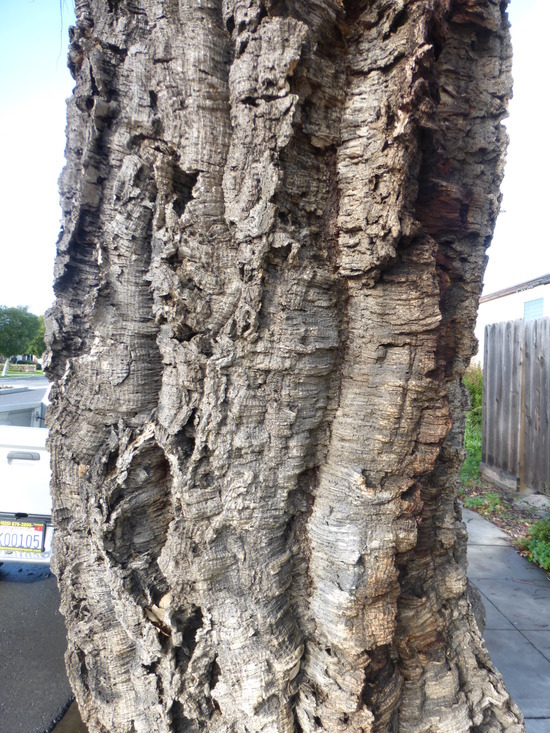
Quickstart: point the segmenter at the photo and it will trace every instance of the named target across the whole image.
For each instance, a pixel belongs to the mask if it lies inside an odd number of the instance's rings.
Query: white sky
[[[510,114],[506,124],[510,137],[505,177],[502,187],[503,201],[492,245],[489,250],[489,262],[485,275],[485,294],[531,279],[550,272],[549,228],[546,207],[550,206],[548,177],[550,173],[550,142],[547,131],[548,117],[550,110],[547,88],[550,67],[547,30],[550,23],[550,0],[512,0],[508,10],[512,26],[514,95],[509,108]]]
[[[41,314],[53,301],[52,281],[53,261],[60,217],[57,180],[64,163],[65,121],[65,100],[71,93],[73,82],[66,68],[67,29],[74,21],[72,0],[0,0],[0,138],[2,142],[0,189],[0,305],[28,305],[31,312]],[[509,8],[514,48],[514,95],[507,124],[511,139],[504,185],[503,211],[498,221],[485,279],[486,293],[550,272],[550,249],[548,242],[546,212],[550,163],[550,141],[545,129],[549,110],[546,91],[549,63],[546,32],[550,24],[550,0],[512,0]]]
[[[66,67],[68,26],[74,23],[73,0],[0,0],[0,138],[2,142],[0,177],[0,305],[28,305],[31,312],[41,315],[52,302],[53,261],[61,214],[56,181],[64,164],[65,120],[65,100],[71,93],[73,81]]]

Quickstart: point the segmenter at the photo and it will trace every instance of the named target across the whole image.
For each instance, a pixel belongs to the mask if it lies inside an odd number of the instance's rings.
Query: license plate
[[[41,522],[0,520],[0,550],[16,550],[39,553],[43,551],[44,547],[45,523]]]

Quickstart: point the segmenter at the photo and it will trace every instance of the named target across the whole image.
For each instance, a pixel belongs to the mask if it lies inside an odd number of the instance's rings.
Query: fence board
[[[508,414],[508,439],[507,443],[508,457],[506,464],[506,470],[509,474],[514,472],[515,467],[519,465],[520,441],[519,429],[520,425],[521,393],[523,354],[523,321],[510,321],[511,339],[510,350],[507,356],[511,363],[510,396],[510,408]]]
[[[496,465],[500,466],[502,462],[502,447],[505,440],[505,419],[506,415],[504,375],[504,338],[505,334],[503,329],[497,329],[495,333],[497,360],[495,371],[495,376],[496,380],[494,397],[495,401],[495,420],[494,425],[495,433],[494,456]]]
[[[537,407],[540,397],[540,391],[538,385],[538,371],[536,367],[536,342],[537,336],[536,321],[525,323],[525,372],[524,405],[525,415],[524,419],[525,441],[525,452],[524,456],[525,468],[525,485],[532,487],[536,479],[536,447],[532,441],[537,432]]]
[[[489,325],[485,330],[482,463],[492,476],[500,470],[509,485],[510,476],[515,476],[529,488],[550,493],[550,319],[545,318],[525,323],[521,320]]]
[[[491,356],[489,362],[491,366],[490,371],[488,385],[488,405],[491,405],[488,418],[492,428],[487,432],[488,440],[487,452],[488,454],[488,463],[491,465],[497,465],[496,451],[496,447],[498,435],[495,428],[498,403],[496,398],[497,388],[497,369],[499,353],[498,350],[499,345],[498,332],[493,327]]]
[[[540,442],[540,463],[541,483],[544,483],[544,489],[545,493],[550,493],[550,318],[542,319],[541,326],[542,331],[541,336],[540,360],[542,377],[541,380],[541,388],[542,398]]]

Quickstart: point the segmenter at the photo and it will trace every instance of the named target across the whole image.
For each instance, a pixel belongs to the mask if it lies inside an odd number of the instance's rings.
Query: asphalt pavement
[[[64,656],[66,645],[66,637],[63,619],[59,611],[59,596],[55,578],[46,566],[3,564],[0,568],[0,733],[48,733],[62,716],[72,700],[72,693],[65,673]]]
[[[44,376],[30,376],[23,374],[21,376],[9,377],[0,377],[0,387],[19,387],[38,388],[47,386],[49,384],[48,379]]]

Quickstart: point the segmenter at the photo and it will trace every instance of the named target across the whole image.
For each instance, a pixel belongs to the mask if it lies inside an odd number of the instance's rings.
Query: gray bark
[[[520,733],[521,715],[487,656],[468,598],[465,568],[465,534],[456,500],[466,398],[460,379],[474,349],[473,329],[485,258],[497,213],[505,136],[501,124],[510,90],[510,45],[504,4],[490,0],[293,0],[77,0],[77,27],[72,30],[70,64],[77,82],[68,113],[68,162],[61,181],[64,216],[56,264],[56,303],[49,315],[50,376],[55,380],[50,416],[55,522],[55,561],[69,637],[68,670],[84,718],[93,733],[274,732]]]

